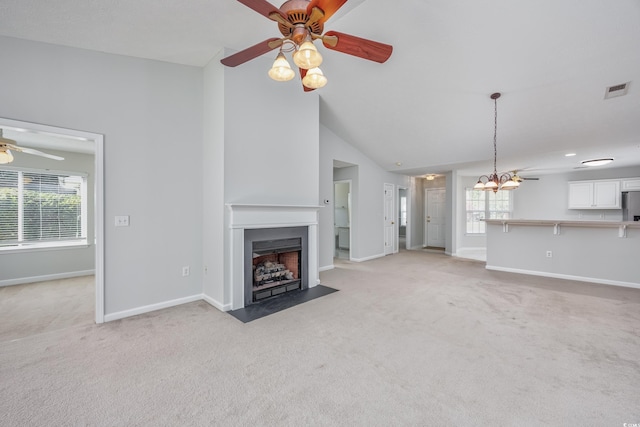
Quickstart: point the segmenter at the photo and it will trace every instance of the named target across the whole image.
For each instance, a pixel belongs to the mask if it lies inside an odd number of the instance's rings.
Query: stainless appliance
[[[627,192],[622,192],[622,201],[623,217],[623,221],[640,221],[640,191],[629,191]]]

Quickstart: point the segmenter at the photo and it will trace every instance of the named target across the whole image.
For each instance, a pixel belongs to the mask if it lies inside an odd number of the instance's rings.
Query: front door
[[[427,247],[432,247],[445,248],[445,206],[446,194],[445,189],[427,189],[425,192],[425,210],[426,214],[425,223],[425,242]]]

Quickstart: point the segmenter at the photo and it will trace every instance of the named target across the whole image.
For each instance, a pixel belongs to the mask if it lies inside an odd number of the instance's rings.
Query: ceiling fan
[[[55,160],[64,160],[64,158],[62,157],[46,153],[34,149],[23,147],[19,147],[16,141],[11,139],[5,138],[3,135],[3,130],[4,129],[0,128],[0,164],[11,163],[14,159],[12,154],[10,150],[27,154],[31,154]]]
[[[518,170],[514,170],[512,174],[512,180],[519,183],[525,180],[539,180],[539,178],[535,177],[522,177],[517,174]]]
[[[237,53],[222,59],[220,63],[233,68],[279,47],[280,51],[269,74],[274,80],[283,81],[291,80],[295,75],[282,52],[294,52],[294,61],[299,68],[304,90],[309,91],[326,85],[326,78],[319,69],[322,58],[313,44],[314,40],[320,39],[326,48],[383,64],[391,55],[393,46],[334,31],[329,31],[323,34],[325,22],[348,0],[286,0],[279,9],[265,0],[237,0],[241,3],[268,18],[278,23],[278,28],[283,37],[279,38],[270,38]]]

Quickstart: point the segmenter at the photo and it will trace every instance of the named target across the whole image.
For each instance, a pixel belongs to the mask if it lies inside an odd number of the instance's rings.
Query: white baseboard
[[[331,264],[333,265],[324,266],[319,268],[319,272],[321,272],[330,270],[335,269],[335,265]]]
[[[570,280],[578,281],[601,284],[625,287],[640,289],[640,283],[627,282],[605,279],[587,277],[555,273],[539,271],[535,271],[502,267],[486,265],[486,269],[490,270],[499,271],[522,274],[546,277]]]
[[[358,262],[363,262],[379,258],[381,258],[385,257],[385,256],[384,252],[383,254],[379,254],[367,257],[361,258],[351,258],[351,261]]]
[[[51,274],[39,276],[26,277],[14,279],[0,280],[0,287],[16,285],[28,283],[41,282],[45,281],[65,279],[70,278],[84,276],[95,275],[95,270],[87,270],[83,271],[67,272],[63,273]]]
[[[163,302],[144,306],[109,314],[104,314],[104,321],[107,322],[124,318],[146,313],[183,304],[192,302],[204,299],[202,294],[197,294],[191,296]]]
[[[211,305],[221,311],[226,312],[231,310],[231,304],[226,304],[226,305],[207,295],[203,294],[202,297],[203,300]]]

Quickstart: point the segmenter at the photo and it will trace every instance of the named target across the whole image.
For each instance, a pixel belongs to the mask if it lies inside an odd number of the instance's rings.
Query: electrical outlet
[[[182,268],[182,276],[185,277],[190,275],[190,268],[189,266],[185,266],[183,267]]]
[[[546,257],[551,258],[552,256],[552,251],[546,251]]]
[[[115,226],[118,227],[124,227],[129,226],[129,216],[127,215],[123,215],[125,216],[115,216]]]

